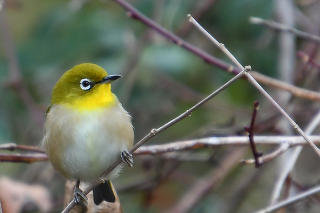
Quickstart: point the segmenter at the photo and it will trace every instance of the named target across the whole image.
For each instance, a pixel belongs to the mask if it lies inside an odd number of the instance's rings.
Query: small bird
[[[69,180],[76,180],[77,182],[74,192],[74,197],[76,204],[87,204],[87,199],[79,188],[80,181],[89,183],[98,179],[103,173],[109,167],[121,156],[122,160],[132,167],[133,163],[132,155],[128,151],[133,145],[134,134],[130,116],[124,109],[116,96],[111,90],[111,83],[121,77],[120,75],[108,75],[104,69],[97,65],[89,63],[84,63],[76,66],[64,73],[53,88],[51,102],[46,114],[46,120],[44,126],[44,137],[42,141],[45,151],[53,167],[65,178]],[[94,202],[97,206],[104,200],[110,202],[115,202],[115,197],[111,185],[110,179],[116,176],[121,169],[119,165],[111,174],[102,178],[106,181],[97,186],[93,191]]]

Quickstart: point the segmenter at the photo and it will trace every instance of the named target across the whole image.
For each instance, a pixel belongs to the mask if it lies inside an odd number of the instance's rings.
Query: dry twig
[[[254,213],[268,213],[273,212],[282,208],[298,202],[307,198],[308,197],[320,192],[320,186],[318,186],[304,192],[290,198],[286,200],[282,201],[279,202],[273,205],[269,206],[264,209],[260,210]]]
[[[294,34],[298,37],[311,41],[315,42],[320,43],[320,37],[315,35],[312,35],[310,34],[296,29],[273,21],[265,20],[262,19],[257,17],[250,17],[250,19],[249,19],[252,24],[255,24],[265,26],[271,28],[275,30],[289,32]]]
[[[222,91],[237,80],[238,79],[245,73],[245,70],[244,70],[230,80],[215,91],[182,114],[167,123],[160,127],[155,129],[152,129],[149,134],[148,134],[134,145],[132,149],[131,148],[130,153],[132,153],[149,140],[156,135],[182,120],[183,119],[191,115],[192,112],[204,104]],[[92,183],[91,183],[89,187],[83,191],[84,195],[88,194],[91,190],[104,181],[100,177],[99,179]],[[119,159],[100,176],[105,177],[106,176],[123,161],[121,159],[119,155]],[[61,212],[65,213],[68,212],[75,206],[75,202],[73,201],[69,203],[69,205]]]
[[[129,16],[135,19],[140,21],[144,24],[157,32],[163,36],[171,41],[201,58],[206,62],[211,64],[222,69],[235,75],[239,74],[243,70],[233,66],[223,61],[212,56],[207,53],[183,40],[169,31],[162,27],[145,16],[124,0],[113,0],[122,7],[129,12]],[[320,101],[320,93],[300,88],[263,75],[259,73],[255,72],[251,72],[252,76],[261,83],[283,90],[290,92],[293,95],[297,97]]]
[[[254,104],[254,108],[251,122],[250,127],[245,127],[245,130],[248,132],[249,136],[250,145],[255,161],[255,165],[257,168],[261,166],[263,164],[260,161],[260,157],[264,154],[262,153],[257,151],[257,149],[254,140],[254,129],[257,112],[257,111],[259,107],[259,103],[257,100]]]
[[[254,86],[269,100],[279,111],[291,124],[296,131],[302,136],[305,138],[305,139],[314,150],[319,157],[320,157],[320,151],[318,148],[309,138],[298,125],[280,106],[260,85],[254,78],[252,78],[254,77],[247,72],[251,70],[251,67],[246,69],[241,65],[238,61],[227,49],[224,44],[220,43],[202,27],[189,13],[188,18],[189,16],[189,21],[193,24],[216,45],[241,69],[244,69],[244,73],[252,85]]]
[[[271,197],[270,202],[271,204],[277,202],[280,196],[282,187],[283,186],[286,179],[291,172],[301,152],[303,147],[299,146],[297,147],[295,147],[289,159],[286,161],[287,163],[284,167],[284,168],[278,179],[276,183],[273,191]],[[320,109],[306,128],[305,133],[306,131],[306,134],[310,135],[318,125],[320,121]]]

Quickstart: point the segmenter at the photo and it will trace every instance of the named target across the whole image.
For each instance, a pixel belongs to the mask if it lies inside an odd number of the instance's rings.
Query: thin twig
[[[253,77],[253,76],[249,74],[248,69],[245,69],[245,74],[248,79],[253,86],[254,86],[269,100],[280,112],[291,124],[296,131],[305,138],[305,139],[314,150],[319,157],[320,157],[320,150],[308,137],[302,130],[294,121],[280,106],[260,85]],[[238,61],[227,49],[222,43],[220,43],[201,26],[191,15],[188,15],[190,22],[196,26],[202,32],[215,44],[224,52],[225,52],[228,57],[240,68],[244,68],[243,67]]]
[[[124,0],[112,0],[129,12],[129,16],[135,19],[140,21],[144,24],[157,32],[161,35],[190,52],[203,59],[204,61],[222,69],[235,75],[241,72],[242,69],[233,66],[221,60],[214,57],[200,49],[190,44],[159,25],[142,14],[136,9]],[[261,83],[283,90],[290,92],[293,95],[297,97],[304,98],[312,100],[320,101],[320,93],[300,88],[263,75],[259,73],[252,72],[252,76]]]
[[[303,62],[312,64],[314,66],[319,69],[320,69],[320,64],[318,63],[314,60],[306,53],[302,51],[298,51],[297,54],[298,57],[302,58]]]
[[[19,145],[18,145],[14,143],[9,143],[5,144],[1,144],[0,146],[0,150],[7,150],[12,151],[19,150],[32,151],[42,153],[44,153],[43,149],[42,151],[38,146]]]
[[[258,83],[250,74],[246,72],[245,74],[248,78],[251,83],[270,101],[280,112],[291,124],[296,131],[302,136],[303,136],[319,157],[320,157],[320,152],[319,148],[315,145],[303,131],[295,122],[281,107]]]
[[[301,152],[303,147],[299,146],[297,147],[295,147],[289,159],[287,159],[286,164],[283,168],[284,168],[279,177],[276,183],[271,196],[270,203],[272,204],[278,201],[280,196],[282,187],[287,177],[291,172]],[[305,130],[306,134],[310,135],[318,125],[320,122],[320,109],[308,125]]]
[[[245,70],[243,70],[243,71],[234,77],[215,91],[205,98],[189,109],[172,120],[160,127],[155,129],[152,129],[149,134],[148,134],[133,146],[133,147],[130,151],[130,153],[132,153],[149,140],[157,134],[163,131],[182,120],[183,119],[191,115],[194,110],[195,110],[204,104],[222,91],[237,80],[238,79],[244,74]],[[120,155],[116,162],[111,165],[101,176],[102,177],[105,177],[115,168],[122,162]],[[99,179],[92,183],[90,185],[87,189],[83,191],[84,195],[88,194],[91,190],[104,181],[100,178]],[[75,201],[73,201],[69,203],[69,205],[61,212],[64,213],[69,212],[75,205]]]
[[[250,145],[255,161],[255,165],[257,168],[261,166],[262,164],[259,158],[264,154],[262,153],[257,151],[257,149],[255,145],[254,138],[254,129],[256,117],[259,106],[259,102],[257,100],[254,104],[254,108],[252,117],[250,127],[245,127],[245,130],[248,132],[249,136]]]
[[[254,213],[268,213],[273,212],[282,208],[298,202],[307,198],[308,197],[320,192],[320,186],[318,186],[304,192],[294,196],[286,200],[282,201],[279,202],[273,205],[267,207],[263,209],[256,212]]]
[[[191,150],[198,149],[211,148],[223,146],[249,146],[249,138],[246,136],[231,136],[229,137],[212,137],[183,141],[174,142],[158,145],[145,145],[138,148],[132,155],[138,156],[143,155],[157,155],[170,152]],[[276,135],[272,136],[255,136],[255,144],[260,145],[276,146],[278,145],[287,144],[291,147],[296,146],[304,146],[308,144],[303,137],[299,136],[279,136]],[[309,136],[315,143],[320,144],[320,136]]]
[[[192,12],[193,16],[198,20],[199,20],[204,16],[205,16],[208,11],[212,8],[217,1],[218,0],[209,0],[205,1],[199,1],[196,6],[195,11]],[[180,36],[185,36],[191,29],[191,27],[189,23],[188,22],[184,22],[180,28],[176,31],[176,34]]]
[[[11,162],[28,163],[32,163],[37,162],[48,161],[48,158],[46,154],[42,153],[23,154],[8,154],[0,153],[0,162]]]
[[[265,163],[274,159],[279,156],[285,152],[291,147],[289,143],[285,143],[285,142],[281,144],[280,147],[271,153],[267,154],[263,156],[258,159],[259,160],[259,164],[261,165]],[[246,160],[242,160],[241,163],[242,164],[256,164],[256,159],[250,159]],[[305,141],[304,138],[303,140]]]
[[[174,142],[158,145],[147,145],[139,147],[133,154],[134,156],[149,155],[158,155],[178,151],[182,151],[217,147],[224,146],[248,146],[250,142],[247,136],[233,136],[229,137],[211,137],[191,140]],[[279,149],[284,149],[280,148],[285,145],[289,146],[288,148],[296,146],[304,146],[309,144],[300,136],[255,136],[255,144],[262,145],[274,146],[279,145],[281,146]],[[18,154],[15,153],[11,154],[6,154],[0,153],[0,161],[11,162],[17,162],[26,163],[46,161],[48,157],[38,147],[34,146],[28,146],[25,148],[21,147],[17,149],[21,150],[25,150],[39,152],[39,154],[34,153]],[[163,157],[169,159],[192,160],[192,161],[197,160],[203,161],[207,158],[205,156],[199,157],[193,157],[186,159],[185,156],[172,156],[168,155]],[[265,162],[269,161],[273,159],[279,155],[280,150],[278,152],[277,150],[261,158],[260,161]],[[5,150],[15,151],[16,144],[5,144],[0,146]],[[320,145],[320,136],[309,136],[315,143]],[[254,160],[243,160],[242,163],[254,163]],[[277,155],[272,153],[279,153]]]
[[[255,24],[265,26],[276,30],[281,31],[289,32],[294,34],[298,37],[311,41],[315,42],[320,43],[320,37],[315,35],[312,35],[310,34],[296,29],[273,21],[265,20],[262,19],[257,17],[250,17],[249,21],[253,24]]]

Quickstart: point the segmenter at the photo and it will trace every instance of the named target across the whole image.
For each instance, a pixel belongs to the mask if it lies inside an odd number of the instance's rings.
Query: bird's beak
[[[97,83],[101,84],[110,83],[114,81],[115,80],[116,80],[121,77],[123,76],[120,75],[110,75],[105,77],[102,79],[103,80]]]

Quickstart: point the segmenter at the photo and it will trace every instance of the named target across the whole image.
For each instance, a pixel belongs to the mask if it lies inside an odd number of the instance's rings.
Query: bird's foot
[[[125,151],[124,149],[121,153],[121,158],[123,162],[128,164],[129,167],[133,167],[133,159],[132,155],[129,151],[125,149]]]
[[[74,200],[76,204],[77,205],[86,206],[88,205],[87,198],[83,193],[80,188],[76,187],[74,191]]]

